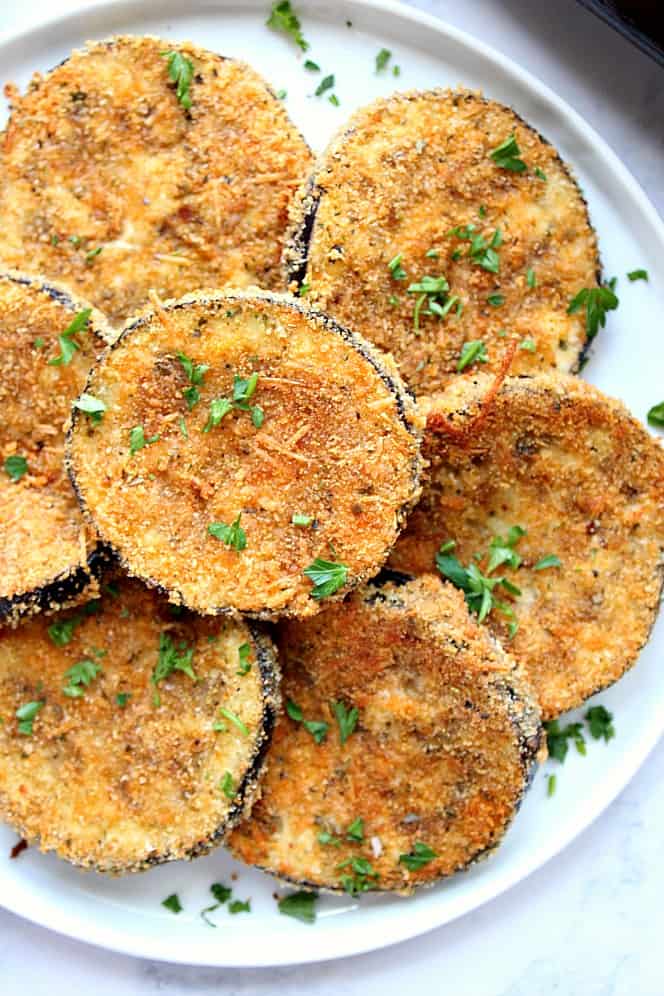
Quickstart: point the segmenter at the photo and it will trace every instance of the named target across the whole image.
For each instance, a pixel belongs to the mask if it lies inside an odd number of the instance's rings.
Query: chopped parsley
[[[529,288],[535,288],[537,285],[537,280],[536,275],[534,269],[528,268],[526,276],[526,283]]]
[[[508,138],[491,151],[490,156],[494,163],[501,168],[514,172],[521,173],[527,170],[526,163],[520,158],[521,152],[513,132]]]
[[[503,295],[499,293],[495,293],[487,296],[487,303],[494,307],[499,307],[503,305],[505,301],[505,299]]]
[[[557,779],[555,774],[549,774],[547,781],[547,796],[551,797],[555,794],[556,784]]]
[[[615,729],[613,725],[613,716],[603,705],[597,705],[589,708],[584,717],[589,727],[591,735],[594,739],[604,739],[606,743],[615,736]]]
[[[648,282],[649,280],[649,275],[647,270],[643,269],[637,269],[627,273],[627,276],[630,282],[633,282],[642,280]]]
[[[307,528],[311,526],[314,520],[313,516],[299,513],[293,513],[291,521],[292,525],[303,528]]]
[[[477,232],[475,224],[470,224],[463,226],[457,226],[449,231],[448,235],[470,243],[466,255],[472,259],[474,263],[487,271],[495,274],[499,273],[500,263],[499,255],[496,250],[502,245],[503,238],[501,230],[497,228],[489,240],[480,232]],[[460,252],[458,256],[453,254],[452,259],[460,259]]]
[[[287,96],[287,90],[282,88],[277,91],[276,92],[276,96],[278,100],[285,100]]]
[[[469,366],[475,363],[485,363],[489,360],[485,344],[481,339],[464,342],[457,365],[457,372],[461,372]]]
[[[146,446],[155,443],[160,439],[160,435],[156,434],[147,438],[145,437],[144,430],[142,425],[138,425],[131,429],[130,434],[130,455],[133,455]]]
[[[348,572],[348,567],[342,563],[330,561],[317,557],[303,572],[311,581],[314,586],[310,593],[311,597],[318,600],[332,595],[346,583]]]
[[[95,397],[91,393],[84,392],[73,403],[74,408],[81,411],[87,415],[93,424],[98,424],[103,417],[104,412],[108,409],[105,402]]]
[[[317,839],[320,844],[324,846],[340,846],[342,842],[339,838],[331,834],[327,831],[320,831],[317,836]]]
[[[210,890],[217,903],[221,905],[227,902],[232,897],[232,889],[221,883],[213,883]]]
[[[229,525],[219,522],[209,524],[207,528],[207,533],[222,541],[229,547],[239,552],[246,548],[246,534],[244,530],[240,525],[241,513],[239,513],[236,519]]]
[[[315,95],[319,96],[323,95],[326,91],[333,89],[335,84],[335,78],[334,74],[330,74],[322,79],[320,83],[317,87],[315,91]]]
[[[241,732],[243,736],[248,737],[249,735],[249,731],[247,727],[236,714],[226,707],[220,705],[219,709],[219,713],[230,722]]]
[[[329,729],[329,725],[326,721],[307,720],[303,720],[302,725],[312,736],[316,744],[320,745],[326,738]]]
[[[71,361],[76,351],[80,349],[80,346],[74,337],[87,328],[92,309],[88,308],[77,313],[70,324],[58,337],[58,341],[61,353],[47,361],[49,365],[57,366],[60,365],[68,365]]]
[[[101,246],[88,251],[85,256],[85,260],[86,264],[90,265],[94,260],[103,250],[103,246]]]
[[[318,897],[315,892],[300,891],[288,895],[278,900],[278,908],[280,913],[284,915],[289,916],[308,924],[314,923],[316,919],[315,905]]]
[[[405,280],[407,275],[402,265],[403,259],[403,254],[398,252],[387,265],[393,280]]]
[[[183,909],[178,894],[174,893],[170,895],[162,902],[162,906],[164,907],[174,914],[179,914]]]
[[[116,704],[121,708],[125,708],[127,705],[131,697],[131,693],[122,692],[116,694]]]
[[[254,426],[260,428],[264,420],[264,413],[261,407],[249,405],[249,401],[255,392],[259,374],[255,372],[247,378],[243,378],[236,374],[234,380],[231,400],[225,397],[212,400],[209,418],[203,430],[205,432],[218,425],[227,414],[233,410],[248,411],[251,415]]]
[[[556,554],[551,554],[546,556],[536,563],[533,569],[538,571],[550,568],[562,566],[562,562]]]
[[[304,68],[309,71],[316,72],[320,72],[320,66],[316,63],[309,59],[304,61]]]
[[[180,431],[184,438],[189,438],[188,432],[184,418],[181,416],[178,421]]]
[[[334,106],[336,107],[340,106],[340,101],[336,94],[331,94],[328,98],[329,103]]]
[[[547,177],[543,170],[538,166],[534,167],[534,172],[537,177],[543,181],[547,182]]]
[[[45,343],[45,339],[41,336],[36,338],[33,342],[33,346],[36,350],[40,350],[44,347]]]
[[[358,817],[347,827],[346,834],[347,840],[362,843],[364,840],[364,822],[362,818]]]
[[[235,798],[236,794],[236,790],[232,776],[230,772],[226,771],[223,777],[220,781],[219,786],[220,789],[227,798],[231,800]]]
[[[185,110],[189,110],[192,105],[190,87],[194,77],[194,67],[193,62],[181,53],[171,50],[171,51],[159,53],[168,60],[167,64],[169,77],[174,84],[177,100]]]
[[[376,73],[380,73],[387,67],[392,55],[391,51],[384,48],[382,48],[375,57],[375,69]]]
[[[619,300],[614,290],[616,280],[612,280],[606,285],[591,289],[585,288],[579,291],[571,301],[567,309],[567,314],[575,314],[585,307],[586,315],[586,330],[588,339],[595,338],[600,328],[605,327],[607,311],[618,309]]]
[[[85,689],[89,687],[91,683],[102,671],[101,665],[89,659],[85,659],[76,663],[65,672],[64,677],[67,681],[62,690],[64,695],[73,698],[81,698],[85,693]]]
[[[399,77],[401,73],[401,69],[399,65],[395,64],[392,69],[392,73],[394,77]]]
[[[532,353],[536,352],[536,346],[535,342],[531,339],[526,338],[522,340],[519,344],[519,349],[525,351],[532,352]]]
[[[302,35],[300,20],[293,10],[291,6],[290,0],[282,0],[273,4],[270,14],[266,22],[267,26],[274,29],[282,32],[290,36],[298,47],[305,52],[309,49],[309,45]]]
[[[23,735],[30,736],[33,734],[33,724],[36,717],[41,710],[45,706],[45,701],[31,701],[19,707],[16,711],[16,717],[18,721],[18,732]]]
[[[238,649],[239,667],[236,673],[239,676],[244,676],[250,672],[252,666],[250,661],[251,647],[249,643],[242,643]]]
[[[159,640],[158,659],[150,680],[155,688],[154,703],[157,707],[160,703],[159,695],[156,690],[158,685],[176,671],[181,671],[188,675],[193,681],[197,681],[197,677],[193,669],[192,662],[195,647],[187,647],[186,643],[181,642],[176,646],[167,632],[161,632]]]
[[[522,527],[515,526],[510,530],[506,539],[496,537],[491,541],[486,572],[482,573],[475,562],[471,562],[466,569],[450,551],[454,548],[454,541],[449,541],[442,545],[435,558],[436,565],[441,574],[464,593],[465,599],[470,611],[477,615],[478,620],[481,624],[494,609],[510,620],[509,627],[510,637],[516,633],[518,625],[515,619],[512,607],[506,603],[498,600],[494,592],[497,587],[501,587],[510,594],[517,596],[521,594],[520,589],[503,576],[491,577],[491,572],[503,563],[516,568],[521,562],[520,556],[514,549],[514,545],[523,533]]]
[[[83,620],[78,615],[67,619],[56,621],[49,626],[47,631],[50,638],[55,645],[59,647],[65,646],[71,641],[75,627]]]
[[[244,902],[239,900],[232,900],[228,905],[228,910],[230,914],[236,914],[244,912],[251,912],[250,899]]]
[[[211,428],[218,426],[222,420],[233,408],[233,403],[223,396],[223,398],[213,399],[210,404],[210,413],[206,424],[203,429],[203,432],[209,432]]]
[[[377,880],[379,877],[378,873],[374,871],[373,867],[367,859],[355,856],[347,859],[336,866],[339,871],[349,867],[353,874],[345,874],[340,877],[340,883],[346,892],[353,896],[369,890],[372,884],[372,880]]]
[[[654,427],[664,428],[664,401],[651,407],[647,414],[647,422]]]
[[[4,462],[4,470],[12,481],[18,481],[27,473],[28,467],[26,457],[15,454],[7,457]]]
[[[449,294],[450,289],[448,281],[444,276],[434,277],[425,274],[419,281],[411,283],[406,290],[408,294],[417,295],[414,311],[414,318],[413,323],[416,330],[420,329],[420,314],[436,316],[443,320],[452,308],[457,304],[457,314],[460,303],[459,295]],[[426,302],[426,307],[423,312],[422,309]]]
[[[286,712],[288,716],[292,719],[297,722],[301,722],[303,718],[303,714],[301,708],[295,703],[292,700],[288,699],[286,703]]]
[[[548,755],[561,763],[565,761],[569,747],[568,741],[573,740],[579,754],[586,755],[586,746],[582,723],[578,722],[571,723],[561,728],[559,721],[554,719],[544,723],[547,740]]]
[[[433,860],[438,856],[429,846],[422,842],[417,841],[414,845],[411,851],[407,854],[401,854],[399,857],[399,863],[404,865],[410,871],[417,871]]]
[[[184,396],[189,410],[192,410],[200,399],[200,392],[198,388],[203,382],[204,377],[209,368],[207,364],[196,364],[182,352],[178,352],[177,357],[181,364],[190,383],[190,387],[183,390],[183,396]]]
[[[338,724],[341,744],[345,744],[347,740],[355,730],[359,716],[359,712],[356,706],[348,709],[342,701],[330,702],[331,710]]]

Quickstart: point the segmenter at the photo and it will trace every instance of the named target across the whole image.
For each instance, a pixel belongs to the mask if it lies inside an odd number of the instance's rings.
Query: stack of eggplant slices
[[[310,891],[408,893],[467,867],[500,845],[562,715],[618,679],[635,661],[657,615],[664,545],[664,450],[622,405],[576,377],[592,339],[618,299],[601,277],[597,242],[580,188],[552,146],[512,110],[467,89],[397,93],[357,111],[316,161],[273,90],[250,66],[194,46],[147,37],[116,37],[87,45],[20,93],[10,86],[11,117],[1,138],[0,225],[0,460],[0,817],[28,841],[80,867],[120,875],[227,846],[236,858]]]

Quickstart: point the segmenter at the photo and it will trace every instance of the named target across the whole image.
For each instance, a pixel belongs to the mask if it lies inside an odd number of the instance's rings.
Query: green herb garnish
[[[193,681],[197,681],[197,677],[193,669],[192,662],[194,651],[194,646],[187,648],[186,644],[181,642],[177,647],[167,632],[160,632],[158,655],[158,660],[150,679],[155,688],[175,671],[181,671],[189,676]],[[159,693],[155,691],[154,705],[160,705]]]
[[[310,593],[311,597],[319,600],[333,594],[347,583],[348,567],[342,563],[329,561],[317,557],[303,572],[312,582],[314,586]]]
[[[654,427],[660,428],[664,428],[664,401],[651,407],[647,414],[647,422]]]
[[[538,571],[550,568],[563,566],[562,565],[561,561],[556,554],[550,554],[541,559],[540,561],[535,564],[533,569]]]
[[[33,724],[37,715],[45,705],[45,701],[31,701],[19,707],[16,711],[16,717],[18,721],[18,732],[23,735],[30,736],[33,734]]]
[[[376,880],[380,877],[374,870],[371,864],[367,859],[360,857],[350,857],[336,866],[339,871],[349,866],[353,874],[348,874],[340,876],[340,883],[346,892],[354,896],[360,893],[368,891],[372,884],[371,880]]]
[[[493,307],[499,307],[503,305],[505,300],[504,296],[499,293],[495,293],[487,296],[487,303]]]
[[[28,467],[27,461],[25,457],[20,455],[15,454],[7,457],[4,462],[4,470],[12,481],[18,481],[27,473]]]
[[[160,439],[160,435],[156,434],[150,437],[145,438],[143,426],[139,425],[131,429],[130,434],[130,455],[133,455],[146,446],[155,443]]]
[[[239,667],[235,674],[240,676],[244,676],[250,672],[252,666],[249,659],[251,654],[251,647],[249,643],[243,643],[238,647]]]
[[[530,288],[535,288],[537,285],[537,280],[536,275],[534,269],[531,268],[527,270],[526,278],[527,286]]]
[[[182,352],[177,352],[177,356],[183,368],[191,386],[183,390],[183,395],[190,411],[200,399],[200,392],[198,388],[203,382],[205,374],[208,370],[209,366],[205,364],[196,364]]]
[[[558,720],[551,720],[544,723],[547,739],[548,755],[563,764],[567,755],[569,747],[568,741],[573,740],[579,753],[585,756],[586,752],[586,745],[583,733],[582,723],[578,722],[571,723],[562,728]]]
[[[319,96],[323,95],[326,91],[333,89],[335,84],[335,77],[333,73],[323,78],[323,79],[318,86],[315,91],[315,95]]]
[[[231,773],[226,771],[219,784],[219,788],[228,799],[235,799],[236,791]]]
[[[209,524],[207,528],[207,533],[220,540],[230,547],[239,552],[246,548],[246,534],[244,530],[240,525],[241,513],[239,513],[236,519],[229,525],[219,522]]]
[[[229,709],[223,706],[219,706],[219,713],[236,727],[241,732],[243,736],[248,737],[249,735],[249,731],[247,727],[237,715]]]
[[[330,702],[331,709],[338,724],[341,744],[344,745],[349,737],[355,730],[359,716],[359,711],[355,706],[348,709],[342,701]]]
[[[183,908],[177,894],[173,893],[166,898],[161,905],[176,915],[182,912]]]
[[[291,521],[292,525],[303,528],[307,528],[311,526],[314,520],[313,516],[297,513],[293,513]]]
[[[285,706],[287,715],[296,722],[301,722],[303,718],[303,714],[300,706],[293,702],[292,700],[288,699]]]
[[[603,705],[597,705],[589,708],[584,717],[589,726],[591,736],[595,739],[604,739],[606,743],[615,736],[615,730],[613,724],[613,716]]]
[[[490,157],[500,168],[519,173],[524,172],[527,168],[526,164],[520,157],[520,149],[517,143],[514,133],[513,133],[499,145],[490,153]]]
[[[649,281],[649,275],[647,270],[643,269],[637,269],[627,273],[627,276],[630,282],[633,282],[641,280],[645,281]]]
[[[585,307],[586,315],[586,330],[588,339],[595,338],[600,328],[605,327],[607,311],[616,310],[620,302],[614,291],[615,282],[611,281],[608,285],[603,285],[593,289],[584,288],[572,299],[567,309],[567,314],[573,314]]]
[[[97,663],[89,659],[85,659],[76,663],[65,672],[64,676],[68,683],[62,687],[63,694],[71,698],[80,698],[85,694],[85,690],[98,675],[102,670],[101,666]]]
[[[419,281],[411,283],[406,290],[408,294],[417,295],[414,311],[414,328],[419,331],[420,323],[420,314],[429,315],[434,315],[440,319],[444,319],[451,309],[461,301],[458,295],[450,295],[449,283],[444,276],[434,277],[425,275]],[[426,302],[426,309],[422,309]]]
[[[270,14],[266,22],[267,26],[274,29],[289,35],[302,51],[307,51],[309,47],[308,43],[304,38],[301,31],[301,25],[298,17],[293,10],[289,0],[282,0],[273,4]]]
[[[116,704],[121,708],[125,708],[127,705],[131,697],[131,693],[122,692],[116,694]]]
[[[98,424],[103,417],[104,412],[108,409],[105,402],[84,391],[73,403],[74,408],[81,411],[87,415],[93,424]]]
[[[403,257],[403,253],[398,253],[387,265],[393,280],[406,280],[406,273],[402,265]]]
[[[228,905],[228,910],[230,914],[236,914],[244,912],[251,912],[250,899],[244,902],[239,900],[233,900]]]
[[[49,365],[68,365],[71,361],[75,353],[80,347],[74,336],[86,329],[92,312],[92,308],[87,308],[77,313],[70,324],[58,337],[58,341],[60,348],[60,353],[56,356],[47,361]]]
[[[278,908],[280,913],[284,915],[289,916],[308,924],[314,923],[316,919],[315,905],[318,897],[316,893],[304,891],[301,891],[287,895],[278,901]]]
[[[547,781],[547,796],[550,797],[554,795],[556,787],[556,774],[549,774]]]
[[[461,372],[469,366],[475,363],[486,363],[488,359],[485,343],[479,340],[464,342],[457,365],[457,372]]]
[[[85,256],[85,261],[88,265],[92,263],[96,257],[100,255],[103,250],[103,246],[100,246],[87,252]]]
[[[226,397],[212,400],[210,406],[210,413],[206,424],[203,429],[203,432],[209,432],[211,428],[218,426],[224,417],[233,409],[233,404]]]
[[[411,851],[407,854],[401,854],[399,857],[399,863],[404,865],[410,871],[417,871],[433,860],[438,856],[429,846],[421,842],[416,842]]]
[[[519,349],[525,351],[532,352],[532,353],[536,352],[536,346],[535,342],[531,339],[523,339],[519,344]]]
[[[362,843],[364,840],[364,822],[362,818],[358,817],[347,827],[346,834],[347,840]]]
[[[376,73],[380,73],[387,67],[392,55],[391,51],[384,48],[382,48],[375,57],[375,69]]]
[[[320,66],[316,63],[309,59],[304,61],[304,68],[309,71],[316,72],[320,72]]]
[[[173,50],[160,53],[162,57],[167,58],[168,73],[171,80],[175,85],[176,96],[179,103],[185,110],[189,110],[192,105],[190,87],[194,77],[194,67],[193,62],[181,53]]]
[[[326,721],[304,720],[302,722],[303,727],[311,734],[317,744],[320,745],[326,738],[329,729],[329,725]]]

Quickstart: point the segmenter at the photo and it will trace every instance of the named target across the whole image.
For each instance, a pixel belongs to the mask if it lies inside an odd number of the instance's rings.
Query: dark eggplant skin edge
[[[281,674],[276,649],[264,626],[244,619],[249,630],[256,660],[261,675],[263,710],[261,728],[256,740],[256,747],[250,764],[237,790],[235,798],[224,821],[205,839],[198,842],[186,853],[174,853],[153,854],[131,865],[123,865],[101,868],[93,862],[75,861],[68,859],[68,863],[82,870],[112,876],[116,876],[147,871],[155,866],[177,860],[191,860],[205,855],[222,844],[229,832],[242,820],[248,817],[252,807],[260,793],[260,784],[277,717],[281,708]],[[39,845],[39,839],[28,842]]]
[[[516,800],[510,817],[506,822],[499,836],[473,855],[465,864],[459,866],[451,872],[426,882],[405,883],[403,889],[385,889],[375,884],[367,892],[396,895],[407,898],[417,891],[435,886],[461,872],[468,871],[478,863],[488,858],[498,850],[522,805],[524,799],[533,782],[540,765],[547,758],[543,749],[545,742],[545,730],[538,711],[531,708],[527,716],[520,715],[517,708],[509,709],[509,718],[517,736],[520,760],[524,778],[521,792]],[[381,588],[390,584],[397,588],[413,580],[412,575],[386,569],[365,586],[367,590],[366,601],[371,603],[377,600],[384,602],[391,600],[396,607],[398,596],[397,592],[385,594]],[[293,886],[304,890],[336,895],[347,895],[344,889],[274,874],[269,868],[253,864],[247,866],[256,868],[287,886]],[[495,683],[513,704],[520,703],[522,699],[509,683],[502,675]],[[534,728],[532,734],[525,731],[529,722]],[[233,851],[235,859],[242,861],[241,857]]]
[[[342,151],[346,138],[354,134],[356,130],[355,119],[366,111],[367,107],[376,107],[424,99],[437,99],[450,93],[446,88],[433,88],[425,91],[414,90],[397,93],[385,98],[381,98],[355,112],[349,126],[344,125],[334,136],[315,162],[312,172],[296,194],[291,210],[291,221],[282,258],[282,267],[286,285],[292,288],[294,293],[300,293],[305,280],[308,267],[310,246],[315,237],[316,217],[320,203],[327,190],[322,181],[328,160]],[[554,152],[557,163],[577,189],[585,210],[588,227],[595,234],[590,215],[586,197],[570,165],[564,161],[553,144],[509,105],[501,105],[513,115],[515,122],[527,128]],[[579,373],[591,358],[591,351],[596,337],[586,337],[571,372]],[[596,282],[601,286],[603,279],[603,267],[596,237]],[[500,103],[485,96],[462,91],[459,95],[462,99],[480,100],[484,103]]]
[[[28,591],[19,592],[9,597],[0,597],[0,624],[16,625],[22,617],[38,613],[55,612],[78,600],[100,575],[108,560],[108,553],[101,544],[96,544],[90,552],[86,564],[76,563],[54,576],[47,578],[38,586]],[[0,282],[6,280],[19,286],[32,287],[72,312],[72,316],[91,305],[79,298],[64,284],[48,280],[42,276],[14,270],[0,270]],[[91,330],[107,347],[114,339],[116,334],[103,314],[93,307],[90,319]]]
[[[404,384],[394,366],[392,370],[385,354],[356,333],[346,328],[325,314],[309,309],[289,294],[253,290],[249,292],[231,290],[227,292],[196,292],[175,300],[167,300],[162,304],[165,311],[177,311],[196,304],[221,309],[233,303],[261,306],[267,302],[300,313],[322,329],[333,332],[347,342],[372,366],[395,399],[397,413],[401,422],[418,444],[417,453],[413,460],[411,477],[413,486],[412,498],[397,511],[397,524],[400,529],[420,496],[420,481],[423,465],[420,449],[422,430],[416,427],[417,406],[414,396]],[[65,465],[84,517],[98,531],[93,515],[87,507],[85,498],[78,485],[72,457],[73,434],[83,415],[73,407],[66,438]],[[135,573],[114,545],[100,532],[100,537],[127,573],[136,577],[174,603],[189,607],[178,589],[167,589],[154,579]],[[91,369],[83,391],[89,390],[96,367],[103,364],[106,357],[136,330],[146,325],[154,317],[151,311],[133,318],[129,321]],[[267,622],[295,615],[286,609],[278,612],[263,610],[242,613],[243,617]],[[351,590],[368,580],[371,575],[366,572],[353,578],[353,582],[338,593],[327,598],[326,602],[342,600]],[[205,614],[239,616],[238,610],[229,606],[219,606]],[[381,563],[386,561],[390,552],[386,549]]]

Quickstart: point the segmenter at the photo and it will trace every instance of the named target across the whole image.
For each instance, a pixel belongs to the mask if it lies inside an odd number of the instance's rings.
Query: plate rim
[[[664,715],[658,729],[654,724],[639,737],[626,754],[615,759],[611,779],[586,798],[574,824],[550,844],[536,849],[518,866],[464,896],[458,897],[454,909],[438,917],[430,909],[411,907],[408,916],[383,923],[380,940],[369,932],[358,932],[353,926],[339,932],[333,951],[323,951],[325,934],[316,945],[310,932],[296,959],[273,948],[267,956],[255,950],[252,961],[219,948],[219,958],[192,945],[189,953],[164,949],[164,943],[158,936],[125,934],[110,925],[87,922],[85,935],[79,917],[63,917],[63,908],[31,910],[20,898],[0,896],[0,907],[54,933],[115,952],[175,964],[236,968],[307,964],[366,953],[420,936],[472,912],[532,875],[565,849],[593,823],[627,786],[664,734]],[[646,192],[607,142],[577,111],[545,83],[501,51],[439,17],[395,0],[342,0],[341,13],[358,8],[372,15],[407,20],[451,40],[485,63],[496,67],[518,87],[536,96],[565,123],[573,134],[583,136],[584,143],[592,142],[596,157],[603,160],[631,197],[643,220],[652,226],[654,238],[664,244],[664,222]],[[7,50],[43,37],[54,27],[67,26],[80,19],[87,22],[111,11],[115,17],[139,15],[146,11],[155,12],[149,0],[92,0],[52,15],[0,33],[0,56]],[[193,11],[217,9],[222,17],[225,9],[238,6],[236,0],[192,0]],[[301,5],[324,15],[332,10],[327,0],[301,0]],[[263,10],[267,0],[245,0],[240,7]],[[174,0],[167,0],[162,9],[165,16]]]

